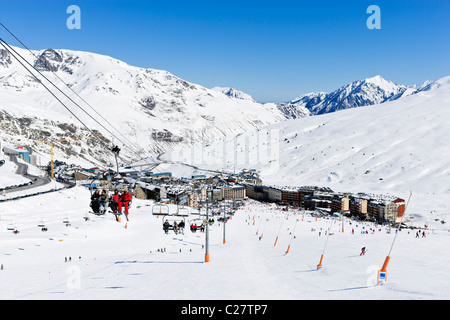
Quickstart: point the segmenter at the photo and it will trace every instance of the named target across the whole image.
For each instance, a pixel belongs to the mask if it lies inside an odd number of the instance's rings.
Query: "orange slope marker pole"
[[[396,230],[396,232],[388,254],[381,269],[378,272],[377,285],[379,285],[382,283],[387,281],[387,267],[390,261],[391,257],[392,250],[398,234],[398,230]],[[404,210],[403,215],[399,225],[399,229],[400,228],[404,218],[406,214],[406,210],[409,204],[412,194],[410,190],[410,195],[407,203],[405,207],[405,212]]]
[[[269,220],[270,219],[266,219],[266,221],[264,225],[263,230],[259,238],[259,240],[261,240],[264,234],[267,223]]]
[[[292,230],[291,239],[287,249],[286,254],[288,254],[290,250],[290,245],[291,247],[292,240],[294,236],[295,231],[298,220],[297,218],[296,220],[293,231]]]
[[[322,264],[324,256],[327,244],[333,223],[335,222],[334,218],[331,223],[329,229],[328,227],[328,232],[325,243],[322,254],[320,260],[319,264],[317,266],[317,270],[324,268]]]
[[[279,239],[279,234],[280,234],[283,223],[282,221],[280,225],[279,231],[275,240],[274,247],[277,245],[278,237]]]

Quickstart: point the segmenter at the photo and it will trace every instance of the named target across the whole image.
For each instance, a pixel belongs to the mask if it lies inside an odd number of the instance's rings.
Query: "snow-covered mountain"
[[[35,71],[36,76],[74,113],[68,111],[4,49],[0,49],[0,133],[5,142],[26,144],[47,154],[49,150],[48,144],[36,144],[43,139],[93,135],[76,118],[85,123],[89,129],[95,130],[104,135],[104,146],[97,140],[87,142],[82,140],[63,146],[59,144],[55,152],[58,156],[66,159],[77,154],[89,161],[105,158],[112,161],[112,154],[105,152],[105,146],[120,145],[123,157],[136,159],[136,153],[156,154],[172,150],[181,146],[188,146],[201,141],[207,141],[228,135],[234,135],[286,119],[279,110],[235,94],[225,93],[187,82],[166,71],[134,67],[110,57],[86,52],[50,49],[30,52],[12,47],[33,66],[60,88],[87,112],[79,108]],[[57,76],[84,99],[88,105],[66,87]]]
[[[439,80],[412,87],[397,85],[378,76],[349,84],[331,93],[320,92],[304,95],[287,103],[259,103],[246,93],[229,87],[217,87],[210,89],[183,80],[166,71],[134,67],[111,57],[85,52],[50,49],[32,52],[12,47],[43,75],[25,64],[39,80],[30,75],[6,49],[0,49],[0,136],[6,143],[28,145],[48,160],[50,148],[48,142],[40,145],[39,141],[90,136],[94,133],[104,135],[99,139],[85,139],[55,144],[55,156],[62,160],[100,164],[108,166],[114,164],[113,154],[106,149],[116,144],[121,147],[123,160],[127,161],[188,147],[199,143],[236,135],[289,119],[297,119],[344,109],[387,102],[441,86]],[[40,83],[45,84],[66,106],[66,110]],[[46,77],[61,89],[67,96],[58,91],[42,75]],[[67,83],[67,87],[58,77]],[[77,107],[71,99],[82,108]],[[80,120],[88,127],[83,126]]]
[[[386,80],[382,77],[378,75],[370,78],[353,82],[342,87],[330,93],[320,92],[315,92],[300,96],[287,103],[285,108],[292,110],[307,108],[312,114],[317,115],[353,108],[369,106],[395,100],[421,91],[428,90],[434,87],[432,81],[428,81],[421,85],[417,86],[408,86],[396,84],[391,81]]]
[[[242,91],[236,89],[232,87],[213,87],[212,90],[213,90],[224,93],[226,95],[232,98],[235,98],[243,100],[247,100],[251,101],[256,102],[251,95],[248,94]]]
[[[411,189],[414,193],[414,201],[411,208],[423,214],[432,210],[448,211],[448,200],[450,196],[450,146],[447,141],[450,134],[450,76],[434,81],[434,90],[424,90],[404,98],[375,105],[369,108],[359,108],[287,121],[249,132],[236,138],[181,152],[164,155],[162,159],[188,163],[197,167],[214,170],[221,168],[229,172],[252,168],[258,171],[264,183],[271,185],[288,185],[292,186],[313,185],[331,188],[336,191],[387,193],[406,198]],[[422,207],[423,203],[430,203],[430,198],[434,208]],[[169,165],[165,170],[173,170]]]

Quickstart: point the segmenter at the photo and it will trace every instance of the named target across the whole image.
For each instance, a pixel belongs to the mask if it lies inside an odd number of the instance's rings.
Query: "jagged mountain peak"
[[[289,102],[289,104],[299,108],[307,108],[312,114],[317,115],[333,112],[346,109],[373,105],[382,103],[388,101],[395,100],[403,96],[405,92],[413,93],[408,91],[409,87],[402,85],[398,85],[391,81],[384,79],[380,74],[372,77],[352,82],[330,93],[319,92],[303,95]]]
[[[243,100],[255,101],[252,96],[242,91],[238,90],[233,87],[221,87],[217,86],[212,88],[212,90],[216,91],[221,92],[227,96],[232,97],[230,98],[235,98]]]

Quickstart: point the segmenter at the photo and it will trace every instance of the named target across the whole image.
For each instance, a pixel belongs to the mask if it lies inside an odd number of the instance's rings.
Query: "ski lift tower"
[[[116,145],[117,146],[115,146],[110,150],[114,153],[116,162],[117,174],[119,174],[119,173],[118,156],[121,149]]]
[[[209,199],[212,199],[212,188],[210,187],[207,188],[206,197],[206,218],[207,222],[206,225],[205,244],[205,262],[208,263],[209,261],[209,217],[209,212],[208,203]]]

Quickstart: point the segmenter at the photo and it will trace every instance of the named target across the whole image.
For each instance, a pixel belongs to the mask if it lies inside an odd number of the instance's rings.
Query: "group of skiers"
[[[190,225],[190,229],[192,232],[196,232],[197,230],[201,230],[199,231],[204,232],[206,224],[206,222],[202,223],[200,226],[196,226],[198,225],[194,223]]]
[[[175,221],[172,226],[170,224],[168,220],[166,220],[163,225],[163,229],[166,234],[169,232],[170,228],[171,227],[176,234],[181,233],[185,232],[184,231],[185,224],[183,220],[178,223]]]
[[[122,211],[123,206],[127,217],[129,213],[129,206],[132,199],[132,195],[126,189],[120,194],[116,189],[111,197],[106,189],[101,191],[95,190],[91,197],[91,206],[94,213],[99,214],[104,214],[109,206],[114,214],[123,212]]]

